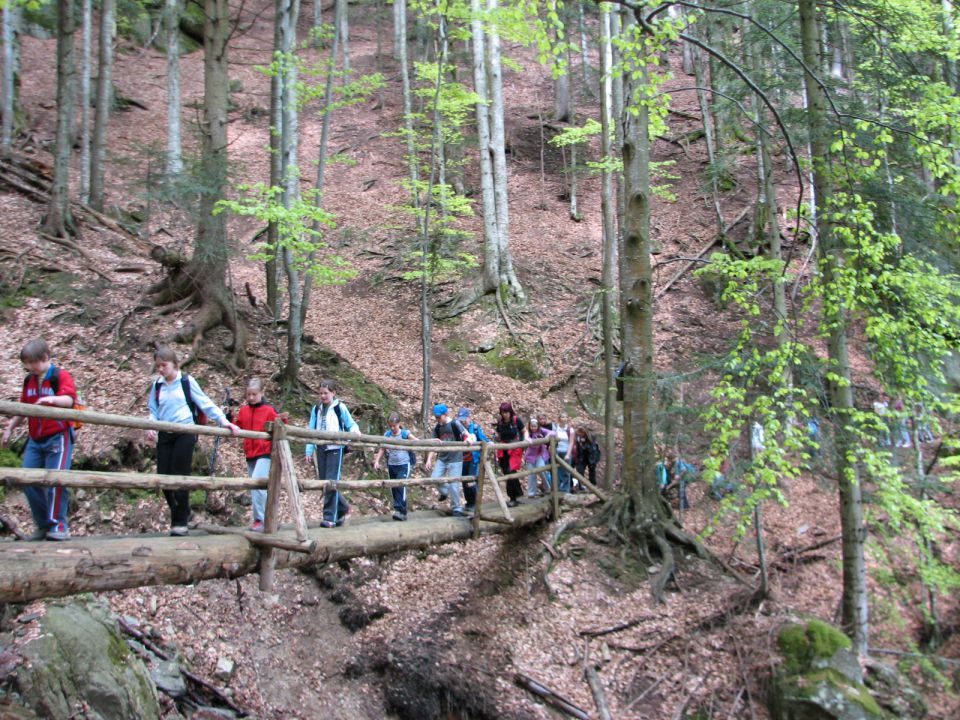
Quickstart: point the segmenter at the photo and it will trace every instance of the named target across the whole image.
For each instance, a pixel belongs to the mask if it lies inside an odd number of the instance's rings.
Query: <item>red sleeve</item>
[[[77,398],[77,394],[75,384],[73,379],[69,372],[61,368],[59,369],[59,383],[57,395],[62,396],[67,395],[71,397],[74,405],[76,404]]]
[[[27,403],[27,389],[30,383],[30,376],[27,376],[24,381],[22,385],[20,400],[21,403]]]
[[[278,417],[278,413],[276,409],[271,405],[267,405],[265,412],[265,422],[272,421]]]

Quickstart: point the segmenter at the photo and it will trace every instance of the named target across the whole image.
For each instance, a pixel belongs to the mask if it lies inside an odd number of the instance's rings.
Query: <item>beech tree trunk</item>
[[[43,222],[43,233],[59,237],[75,234],[76,230],[69,203],[69,175],[74,115],[75,82],[74,37],[76,26],[74,15],[74,0],[61,0],[57,4],[57,117],[54,153],[54,172],[47,212]]]
[[[866,529],[863,518],[862,493],[853,447],[855,440],[848,428],[850,415],[855,408],[847,343],[849,320],[847,311],[839,299],[823,303],[823,322],[828,331],[827,348],[832,367],[828,387],[831,402],[829,410],[835,434],[837,472],[839,487],[842,542],[842,622],[844,630],[852,637],[854,650],[861,655],[866,654],[868,641],[868,614],[867,577],[864,552]],[[817,198],[824,209],[829,207],[832,190],[825,168],[830,152],[830,136],[826,114],[826,99],[822,88],[815,78],[805,72],[804,81],[808,105],[806,115],[813,165],[813,180]],[[817,218],[820,263],[824,287],[831,288],[836,281],[836,271],[844,264],[844,247],[828,220],[829,212],[819,212]],[[803,61],[812,72],[822,67],[816,0],[799,0],[799,16]]]
[[[104,202],[104,167],[106,150],[107,128],[113,103],[112,73],[113,67],[113,48],[116,31],[115,16],[116,0],[101,0],[99,39],[98,72],[96,111],[91,144],[90,187],[90,205],[95,209],[102,212]]]
[[[17,41],[18,21],[19,11],[8,2],[3,4],[2,13],[3,54],[2,95],[2,129],[0,129],[0,149],[4,156],[9,156],[12,149],[12,140],[16,107],[16,92],[15,83],[17,54],[15,48]]]
[[[617,238],[615,216],[615,191],[612,172],[605,163],[601,176],[601,203],[603,230],[603,247],[601,313],[603,334],[605,391],[604,419],[606,470],[600,481],[602,487],[611,488],[614,463],[610,460],[616,455],[615,431],[616,427],[617,402],[614,376],[616,363],[614,342],[616,330],[614,320],[617,297],[616,259]],[[613,133],[613,64],[610,10],[602,4],[600,10],[600,56],[601,72],[600,87],[601,109],[601,152],[604,161],[608,161],[613,153],[611,141]]]
[[[294,53],[296,42],[296,29],[300,7],[299,0],[277,0],[276,13],[277,53],[283,58],[281,70],[281,115],[280,148],[282,183],[282,203],[287,209],[300,200],[299,163],[298,158],[299,126],[297,79],[298,74]],[[301,288],[302,277],[290,248],[284,248],[282,254],[284,272],[286,277],[289,308],[287,327],[287,357],[284,372],[285,380],[291,385],[298,380],[301,359],[302,327],[303,318]]]
[[[165,0],[164,15],[166,35],[167,67],[167,147],[166,170],[168,178],[174,178],[182,173],[181,105],[180,72],[179,57],[180,53],[179,34],[180,10],[180,0]]]

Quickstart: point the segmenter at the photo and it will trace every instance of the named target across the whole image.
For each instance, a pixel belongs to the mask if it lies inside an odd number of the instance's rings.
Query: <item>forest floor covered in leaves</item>
[[[706,543],[752,586],[694,558],[682,558],[663,605],[651,602],[647,579],[656,562],[624,554],[602,527],[556,541],[555,525],[377,560],[362,559],[305,573],[280,571],[273,593],[260,593],[256,577],[104,593],[110,606],[180,653],[197,674],[213,678],[219,658],[231,658],[238,668],[227,684],[235,702],[259,718],[363,718],[400,717],[547,718],[556,715],[513,681],[518,673],[528,676],[593,714],[594,700],[582,670],[596,663],[614,718],[765,717],[765,679],[777,663],[776,632],[786,622],[810,616],[834,621],[840,600],[839,516],[831,468],[822,462],[782,488],[789,505],[766,505],[763,517],[771,571],[771,598],[745,605],[757,577],[753,536],[735,540],[736,519],[723,514],[701,481],[688,490],[693,508],[677,513],[691,533],[711,532]],[[190,308],[162,317],[145,305],[144,291],[163,271],[148,255],[153,244],[190,251],[194,225],[189,213],[151,197],[165,130],[164,56],[121,40],[114,77],[119,94],[137,102],[111,118],[107,206],[139,218],[126,235],[87,221],[81,225],[82,256],[35,234],[44,207],[19,194],[0,192],[0,248],[6,301],[0,311],[0,396],[16,400],[23,376],[16,350],[28,339],[43,335],[76,378],[89,407],[110,412],[145,416],[154,341],[190,320]],[[601,273],[600,179],[584,172],[579,179],[581,221],[571,220],[561,152],[544,142],[558,124],[540,122],[551,114],[552,80],[527,49],[507,42],[505,50],[518,64],[505,70],[510,182],[511,249],[530,303],[511,312],[514,342],[490,299],[435,327],[431,401],[469,407],[486,428],[501,401],[511,400],[524,417],[539,410],[554,418],[562,410],[597,432],[602,378],[598,299]],[[307,314],[306,388],[348,364],[385,390],[414,429],[420,405],[419,284],[403,279],[405,256],[417,243],[398,182],[407,170],[402,142],[384,133],[400,128],[402,105],[387,13],[369,12],[351,17],[350,53],[355,73],[385,72],[387,83],[381,97],[336,112],[330,154],[345,161],[330,167],[324,204],[337,218],[327,241],[358,271],[355,279],[316,291]],[[687,419],[709,401],[710,369],[736,332],[739,319],[718,306],[703,283],[677,270],[716,236],[716,224],[704,178],[705,148],[676,139],[699,127],[695,93],[679,92],[667,137],[653,143],[657,161],[671,161],[673,201],[656,199],[652,223],[663,253],[655,257],[658,297],[655,329],[657,370],[676,378],[670,402]],[[229,149],[235,185],[267,180],[269,80],[255,66],[268,62],[273,30],[266,2],[245,4],[244,31],[231,42],[232,102]],[[233,253],[229,279],[250,330],[248,374],[272,379],[283,360],[284,338],[263,310],[264,272],[249,256],[261,226],[235,216],[228,221]],[[164,532],[167,506],[152,493],[78,492],[71,520],[75,535]],[[54,41],[24,38],[22,99],[31,134],[22,152],[48,163],[56,112],[53,66]],[[872,580],[872,647],[911,649],[920,637],[919,585],[912,578],[885,584]],[[87,426],[78,437],[77,456],[142,468],[151,467],[139,433]],[[227,387],[240,397],[244,378],[229,375],[219,356],[226,335],[213,333],[189,369],[216,401]],[[931,718],[956,718],[960,705],[947,688],[915,667],[908,672],[927,697]],[[737,184],[722,196],[726,221],[733,222],[754,197],[753,161],[748,157],[736,171]],[[196,511],[224,523],[246,524],[249,511],[238,495],[214,493]],[[303,176],[308,187],[321,131],[316,107],[307,105],[301,119]],[[202,97],[202,56],[196,53],[182,57],[184,106]],[[367,430],[382,422],[382,412],[347,387],[341,395]],[[682,452],[699,465],[707,449],[696,419],[689,419]],[[245,475],[238,443],[220,445],[218,474]],[[353,495],[356,515],[390,513],[386,494]],[[29,528],[29,513],[20,491],[7,490],[0,510]],[[596,99],[586,92],[578,71],[575,80],[580,116],[598,117]],[[372,458],[356,453],[347,464],[344,477],[372,476]],[[956,599],[944,598],[940,609],[946,628],[960,623]],[[474,234],[466,249],[481,255],[479,218],[458,221]],[[795,206],[797,188],[788,181],[779,188],[783,207]],[[413,491],[414,508],[436,505],[434,491]],[[809,249],[797,239],[786,247],[798,268]],[[294,423],[305,424],[305,400],[289,400]],[[954,636],[938,653],[960,660],[960,641]],[[307,516],[320,517],[320,497],[306,497]],[[475,350],[491,344],[503,349],[499,362]],[[467,186],[478,188],[476,162],[466,168]],[[517,380],[505,367],[529,368],[533,377]],[[573,509],[563,519],[588,517],[596,507]],[[437,287],[440,298],[457,293],[455,281]],[[689,86],[674,56],[675,86]],[[210,438],[202,440],[199,464],[209,455]],[[869,366],[858,354],[858,375],[867,378]],[[956,559],[955,543],[942,549]]]

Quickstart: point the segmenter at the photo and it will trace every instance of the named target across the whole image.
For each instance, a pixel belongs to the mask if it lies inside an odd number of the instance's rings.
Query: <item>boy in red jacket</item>
[[[20,352],[20,359],[27,373],[19,402],[71,409],[76,402],[76,389],[73,379],[67,371],[50,363],[50,349],[42,338],[27,342]],[[28,421],[28,438],[21,467],[67,470],[71,467],[73,447],[73,429],[68,421],[31,417]],[[44,540],[60,541],[70,539],[67,516],[68,506],[68,490],[60,486],[48,487],[26,486],[24,492],[29,504],[36,528],[28,540],[35,541]],[[14,416],[0,439],[0,447],[7,445],[13,432],[24,420],[24,416]]]
[[[286,414],[280,414],[270,405],[264,402],[262,382],[259,378],[251,378],[246,386],[245,397],[247,404],[239,409],[235,422],[242,430],[264,431],[266,423],[278,418],[285,419]],[[265,478],[269,477],[272,444],[270,440],[251,439],[245,438],[243,442],[250,478]],[[263,532],[267,491],[263,489],[253,489],[251,493],[253,516],[251,531]]]

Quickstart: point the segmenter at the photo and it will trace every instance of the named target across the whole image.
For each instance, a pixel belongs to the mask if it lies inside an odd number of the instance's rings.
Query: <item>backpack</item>
[[[588,464],[595,465],[599,462],[601,455],[600,447],[596,441],[591,441],[587,450],[587,456]]]
[[[56,366],[52,364],[47,378],[54,395],[59,395],[59,389],[60,369]],[[74,405],[71,409],[79,411],[83,411],[88,408],[83,402],[79,391],[77,391]],[[84,423],[81,421],[65,421],[67,426],[75,431],[83,427]],[[24,379],[23,388],[25,392],[29,378],[29,375]],[[38,378],[38,394],[44,379]]]
[[[407,451],[408,458],[408,462],[411,468],[417,464],[417,458],[416,454],[412,449]],[[401,429],[400,439],[408,439],[409,434],[409,430],[402,428]],[[392,434],[386,437],[393,437]]]
[[[181,385],[185,399],[193,417],[194,424],[201,425],[207,425],[209,421],[208,417],[195,403],[192,398],[188,374],[182,372],[181,377]],[[159,399],[162,381],[162,378],[158,378],[154,386],[154,400],[159,406]]]
[[[335,413],[339,424],[340,432],[347,432],[346,427],[345,414],[346,410],[338,399],[336,403],[333,407]],[[314,405],[310,413],[316,415],[319,423],[319,417],[320,409],[318,405]],[[343,446],[343,455],[350,453],[352,449],[349,443]]]

